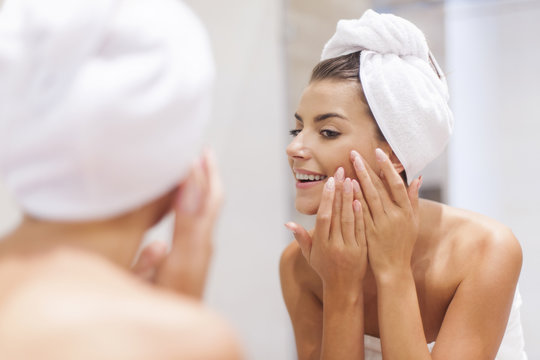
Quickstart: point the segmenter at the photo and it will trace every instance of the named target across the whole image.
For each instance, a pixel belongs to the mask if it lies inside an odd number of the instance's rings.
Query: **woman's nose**
[[[295,137],[293,139],[287,147],[286,150],[288,156],[292,158],[301,159],[308,159],[310,156],[310,151],[305,145],[302,132]]]

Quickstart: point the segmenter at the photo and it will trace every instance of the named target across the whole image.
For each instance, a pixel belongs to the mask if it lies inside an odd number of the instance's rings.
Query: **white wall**
[[[285,106],[284,39],[282,2],[274,0],[233,0],[224,2],[208,0],[187,0],[208,27],[214,48],[218,74],[211,141],[217,151],[227,195],[227,200],[216,239],[217,248],[207,295],[208,303],[227,317],[238,330],[247,348],[249,359],[268,360],[294,359],[293,337],[281,294],[278,269],[280,253],[290,239],[283,226],[288,219],[287,179],[288,175],[285,148],[288,139]]]
[[[540,1],[515,0],[475,2],[449,1],[447,7],[447,68],[456,123],[455,133],[450,147],[449,188],[449,201],[451,205],[471,209],[488,215],[510,226],[522,244],[524,256],[520,287],[524,301],[522,315],[527,351],[530,359],[540,359],[540,343],[537,338],[540,331],[540,291],[538,279],[540,272],[540,248],[538,223],[540,219],[540,142],[538,138],[540,131],[540,39]]]

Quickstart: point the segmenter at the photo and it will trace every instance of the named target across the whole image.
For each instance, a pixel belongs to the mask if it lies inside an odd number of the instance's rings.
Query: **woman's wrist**
[[[374,275],[377,287],[404,283],[411,279],[414,281],[413,273],[410,266],[405,266],[401,267],[395,267],[387,269],[383,271],[374,271]]]
[[[334,303],[337,302],[342,302],[348,304],[353,304],[359,301],[363,301],[363,283],[362,279],[357,281],[340,283],[336,282],[323,282],[323,301],[325,302],[330,301]]]

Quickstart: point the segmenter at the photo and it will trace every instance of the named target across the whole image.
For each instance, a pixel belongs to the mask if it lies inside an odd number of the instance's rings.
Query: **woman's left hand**
[[[418,191],[421,184],[421,179],[414,180],[408,189],[388,157],[381,149],[376,149],[376,157],[381,170],[381,178],[375,173],[356,151],[351,151],[351,160],[354,166],[361,188],[359,195],[362,206],[368,250],[369,262],[376,278],[383,276],[396,274],[411,270],[410,266],[413,249],[418,235],[419,227],[418,202]]]

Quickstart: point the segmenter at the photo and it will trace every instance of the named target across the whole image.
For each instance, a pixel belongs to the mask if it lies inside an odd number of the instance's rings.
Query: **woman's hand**
[[[361,203],[357,199],[355,202],[353,191],[359,191],[359,186],[348,178],[344,180],[344,168],[339,168],[336,172],[335,176],[328,179],[324,187],[317,215],[315,227],[311,235],[300,225],[290,222],[285,225],[293,232],[305,258],[309,264],[320,276],[325,289],[332,288],[343,289],[347,291],[356,289],[361,290],[362,283],[367,267],[367,254]]]
[[[175,222],[171,251],[167,254],[166,244],[156,241],[144,249],[134,269],[136,274],[159,285],[196,298],[202,298],[213,248],[212,234],[223,199],[223,191],[214,156],[207,150],[201,160],[196,162],[187,178],[179,188],[174,204]]]
[[[351,159],[361,186],[361,192],[359,198],[363,209],[362,213],[364,221],[367,241],[369,262],[376,278],[387,275],[398,274],[404,271],[410,271],[410,266],[413,249],[418,235],[419,224],[418,207],[418,191],[421,184],[421,179],[414,180],[408,189],[388,157],[381,149],[376,149],[376,157],[381,169],[381,179],[375,173],[356,151],[351,151]]]

